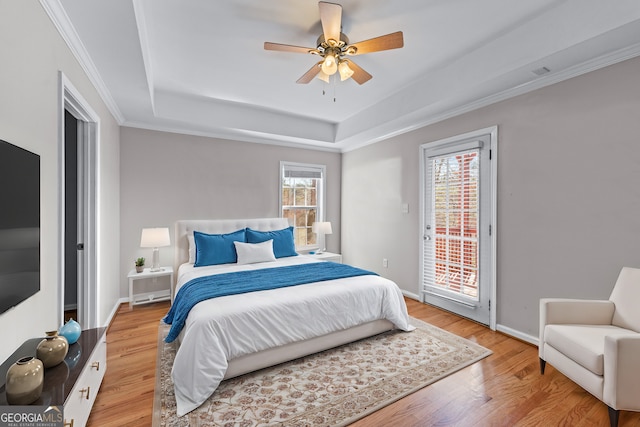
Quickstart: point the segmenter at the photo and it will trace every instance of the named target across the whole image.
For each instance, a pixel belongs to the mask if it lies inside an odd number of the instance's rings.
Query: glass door
[[[422,284],[423,301],[456,313],[484,324],[490,325],[490,300],[492,285],[492,254],[491,221],[492,215],[491,166],[491,134],[475,137],[423,145],[422,172],[423,177]]]

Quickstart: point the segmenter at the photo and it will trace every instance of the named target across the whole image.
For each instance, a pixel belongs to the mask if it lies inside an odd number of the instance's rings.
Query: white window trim
[[[285,167],[301,167],[321,170],[322,174],[320,193],[320,197],[318,199],[320,202],[317,209],[317,221],[325,221],[326,191],[326,165],[314,164],[286,161],[280,161],[279,174],[279,186],[278,191],[279,199],[278,201],[279,217],[282,217],[282,196],[283,174]],[[317,244],[308,246],[296,247],[296,250],[300,250],[304,251],[318,249],[319,247]],[[290,225],[295,227],[295,223]]]

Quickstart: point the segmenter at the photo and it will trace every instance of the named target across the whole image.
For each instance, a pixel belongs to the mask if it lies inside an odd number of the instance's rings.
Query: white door
[[[432,143],[422,145],[422,216],[422,293],[423,301],[493,327],[495,322],[491,312],[491,302],[494,291],[495,266],[494,262],[495,234],[494,218],[495,204],[494,190],[495,170],[495,148],[497,129],[492,128]]]

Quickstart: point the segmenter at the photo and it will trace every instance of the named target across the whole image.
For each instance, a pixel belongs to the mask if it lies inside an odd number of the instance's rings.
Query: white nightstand
[[[320,259],[328,261],[336,262],[337,263],[342,263],[342,256],[343,255],[324,251],[326,252],[324,252],[320,254],[309,254],[309,256]]]
[[[135,305],[167,300],[172,300],[173,272],[172,267],[162,267],[162,270],[151,272],[149,268],[145,268],[142,273],[137,273],[135,269],[131,270],[128,275],[129,287],[129,305],[131,309]],[[169,278],[168,287],[157,291],[134,294],[134,282],[138,280],[147,279],[154,279],[168,276]]]

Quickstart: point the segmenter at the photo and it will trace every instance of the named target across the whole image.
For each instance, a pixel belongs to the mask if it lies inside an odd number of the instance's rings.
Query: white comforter
[[[201,405],[215,390],[224,377],[228,365],[227,361],[244,355],[342,330],[374,320],[387,319],[399,329],[409,331],[413,329],[409,322],[405,303],[401,292],[396,284],[387,279],[377,276],[361,276],[278,289],[216,298],[199,303],[190,312],[181,335],[181,343],[176,355],[172,371],[178,415],[182,416]],[[195,277],[237,271],[316,262],[312,257],[296,256],[265,263],[245,265],[229,264],[221,266],[202,267],[194,268],[192,264],[186,264],[180,267],[176,292],[179,287]]]

